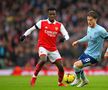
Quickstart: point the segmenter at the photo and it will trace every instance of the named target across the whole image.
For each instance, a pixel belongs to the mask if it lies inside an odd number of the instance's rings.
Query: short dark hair
[[[88,12],[87,16],[90,16],[96,19],[98,18],[98,13],[95,11],[92,10]]]
[[[48,11],[55,10],[56,12],[56,8],[54,7],[50,7],[49,6]]]

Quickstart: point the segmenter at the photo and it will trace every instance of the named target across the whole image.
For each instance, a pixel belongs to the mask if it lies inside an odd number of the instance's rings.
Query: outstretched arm
[[[35,25],[33,26],[29,29],[20,37],[20,41],[24,41],[24,40],[26,37],[27,36],[34,30],[36,29]]]
[[[27,30],[24,34],[24,36],[28,36],[30,34],[32,34],[30,33],[36,29],[35,26],[34,24],[34,26]]]
[[[72,45],[73,46],[74,46],[81,42],[85,42],[89,40],[88,39],[87,34],[86,36],[78,40],[73,42]]]
[[[82,38],[77,41],[79,42],[84,42],[88,41],[88,39],[87,35]]]
[[[41,20],[38,22],[33,26],[29,29],[20,37],[20,41],[24,41],[24,40],[26,37],[27,36],[30,34],[32,34],[30,33],[36,29],[39,30],[41,27]]]

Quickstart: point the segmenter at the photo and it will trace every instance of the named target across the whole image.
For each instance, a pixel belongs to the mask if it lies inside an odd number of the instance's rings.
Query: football
[[[75,78],[75,75],[73,74],[64,74],[64,76],[63,81],[68,84],[73,82]]]

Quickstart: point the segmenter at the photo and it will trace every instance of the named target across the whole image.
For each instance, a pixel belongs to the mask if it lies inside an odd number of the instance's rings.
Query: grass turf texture
[[[39,76],[37,80],[36,85],[33,87],[30,86],[29,82],[31,78],[30,76],[0,76],[0,90],[108,90],[108,76],[89,76],[88,78],[90,82],[89,83],[87,86],[80,88],[78,88],[74,86],[75,87],[70,86],[64,87],[58,87],[57,84],[57,76]]]

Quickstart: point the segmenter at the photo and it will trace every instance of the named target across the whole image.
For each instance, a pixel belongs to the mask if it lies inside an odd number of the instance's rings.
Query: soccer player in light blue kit
[[[85,86],[89,82],[84,73],[83,68],[84,67],[89,66],[93,64],[98,63],[100,61],[103,47],[104,41],[104,39],[108,39],[108,32],[101,26],[97,24],[97,20],[98,16],[96,12],[94,11],[89,11],[87,15],[88,28],[87,29],[87,35],[81,39],[78,40],[73,42],[72,45],[73,46],[77,45],[78,43],[87,42],[88,42],[88,45],[86,49],[83,54],[79,57],[78,61],[75,62],[73,66],[76,76],[76,78],[70,85],[72,86],[77,85],[77,87],[81,87]]]

